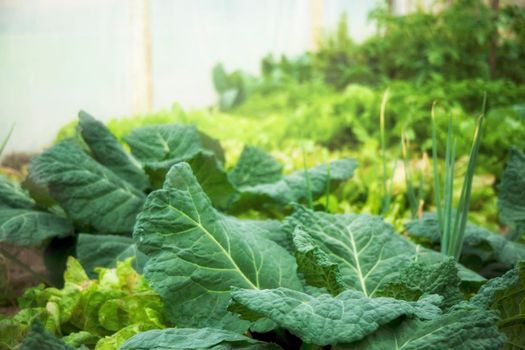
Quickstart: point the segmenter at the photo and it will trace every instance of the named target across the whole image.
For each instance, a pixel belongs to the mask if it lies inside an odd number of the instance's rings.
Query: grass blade
[[[411,175],[410,166],[409,159],[410,161],[410,154],[409,150],[410,144],[405,131],[403,131],[401,137],[401,141],[403,162],[404,174],[407,192],[408,199],[411,211],[411,215],[414,220],[417,216],[418,208],[418,200],[416,196],[413,184],[413,180]]]
[[[382,168],[382,204],[381,213],[384,215],[389,210],[390,202],[388,190],[387,185],[388,180],[387,169],[386,144],[385,119],[385,111],[389,93],[388,88],[384,93],[382,99],[380,110],[380,142],[381,148]]]
[[[431,114],[432,122],[432,160],[433,170],[434,190],[434,194],[438,223],[441,234],[443,234],[444,224],[443,219],[440,182],[441,184],[439,168],[437,149],[437,129],[435,111],[436,102],[434,102],[432,106]]]
[[[456,149],[456,140],[452,133],[452,116],[450,116],[447,137],[445,165],[444,203],[443,226],[441,248],[442,254],[449,255],[450,242],[453,238],[451,236],[453,224],[452,219],[453,196],[454,182],[454,173]]]

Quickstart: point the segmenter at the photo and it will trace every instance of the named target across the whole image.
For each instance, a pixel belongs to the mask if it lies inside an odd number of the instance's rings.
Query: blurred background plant
[[[479,149],[476,171],[472,175],[472,192],[468,220],[493,230],[504,232],[506,227],[498,219],[496,187],[500,182],[509,148],[525,149],[525,12],[524,6],[477,0],[453,1],[437,0],[403,15],[395,14],[388,2],[371,12],[369,18],[379,30],[363,42],[356,42],[348,33],[348,17],[343,15],[336,30],[322,35],[317,49],[292,57],[268,55],[261,60],[260,73],[255,75],[239,70],[229,71],[219,62],[210,74],[217,96],[217,103],[207,108],[186,109],[177,104],[168,109],[109,120],[107,126],[120,139],[137,127],[152,124],[187,123],[220,140],[226,151],[226,168],[234,165],[245,144],[258,146],[268,151],[282,164],[286,173],[327,162],[347,156],[358,159],[359,167],[353,178],[328,197],[322,197],[312,204],[317,209],[333,212],[349,212],[381,214],[400,231],[407,219],[420,217],[423,211],[435,211],[433,174],[430,160],[432,148],[431,111],[435,103],[436,140],[439,145],[446,145],[449,115],[455,119],[450,131],[457,135],[456,155],[468,155],[485,92],[487,99],[484,133]],[[4,158],[0,171],[20,180],[24,178],[29,155],[18,153]],[[469,157],[459,156],[454,164],[455,178],[462,179],[468,171]],[[76,120],[59,130],[56,141],[75,135]],[[383,118],[385,132],[381,134],[380,119],[382,97],[387,88],[389,95]],[[460,198],[462,181],[455,181],[451,199],[456,204]],[[270,214],[248,213],[249,217],[262,217]],[[389,205],[386,211],[384,199],[387,193]],[[437,163],[444,164],[444,157],[441,153]]]

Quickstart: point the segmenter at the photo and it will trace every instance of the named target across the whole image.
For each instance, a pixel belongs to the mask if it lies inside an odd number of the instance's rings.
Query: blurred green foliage
[[[305,148],[307,163],[315,164],[345,156],[358,158],[360,166],[356,176],[328,201],[324,197],[316,204],[327,203],[331,211],[380,212],[379,113],[382,94],[388,87],[390,96],[386,108],[386,139],[389,167],[393,182],[393,199],[390,213],[386,214],[390,221],[397,224],[410,215],[400,149],[401,135],[405,136],[410,145],[411,160],[407,163],[418,179],[416,191],[423,190],[426,211],[432,201],[431,174],[427,156],[431,148],[430,110],[436,101],[438,144],[445,144],[448,116],[453,115],[455,133],[466,137],[458,137],[457,154],[469,154],[471,138],[481,107],[484,92],[488,97],[487,113],[474,184],[471,218],[476,222],[495,229],[498,225],[495,192],[510,145],[525,149],[525,33],[525,9],[515,6],[504,5],[496,11],[480,0],[451,1],[435,1],[428,9],[419,9],[404,16],[394,16],[383,6],[369,14],[378,29],[376,34],[362,43],[357,43],[348,36],[347,19],[343,16],[336,31],[324,37],[317,52],[309,52],[294,58],[268,56],[262,59],[260,76],[251,76],[239,70],[228,73],[220,63],[213,69],[212,78],[218,94],[218,105],[207,109],[186,111],[176,105],[171,109],[148,115],[113,120],[107,125],[119,138],[143,124],[189,123],[220,140],[227,152],[227,166],[234,163],[244,144],[256,145],[270,151],[285,167],[285,172],[303,168],[301,149]],[[463,176],[467,160],[459,158],[457,176]],[[74,128],[72,124],[60,131],[59,138],[72,134]],[[444,151],[440,149],[439,157],[444,158]]]

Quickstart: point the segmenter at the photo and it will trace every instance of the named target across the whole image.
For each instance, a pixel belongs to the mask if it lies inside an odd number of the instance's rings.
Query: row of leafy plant
[[[23,308],[16,316],[0,321],[0,332],[12,336],[8,349],[23,338],[21,349],[29,349],[36,344],[53,348],[141,349],[262,348],[335,348],[391,349],[397,345],[411,350],[428,347],[492,349],[524,345],[525,316],[523,312],[525,247],[518,242],[468,224],[460,264],[397,233],[379,217],[362,214],[333,214],[313,210],[314,201],[351,177],[357,165],[353,159],[344,159],[283,176],[281,164],[263,151],[247,146],[234,166],[224,167],[224,153],[219,143],[190,125],[152,125],[134,130],[124,138],[132,154],[99,122],[81,111],[76,138],[63,140],[32,161],[28,178],[21,186],[2,177],[0,185],[0,239],[16,245],[47,244],[53,258],[58,274],[68,255],[75,255],[87,271],[87,276],[75,260],[69,260],[64,289],[30,289],[19,303]],[[501,217],[517,238],[523,233],[525,156],[515,148],[512,153],[500,187]],[[430,247],[438,248],[441,236],[437,220],[429,214],[407,225],[408,235]],[[289,214],[283,221],[242,219],[238,216],[250,210]],[[132,256],[134,269],[144,273],[145,281],[130,269]],[[99,271],[95,281],[95,267],[118,268]],[[482,276],[495,277],[510,269],[505,275],[488,281]]]

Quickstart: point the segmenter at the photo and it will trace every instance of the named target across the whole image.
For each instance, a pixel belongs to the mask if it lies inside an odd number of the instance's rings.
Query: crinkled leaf
[[[38,245],[43,241],[53,237],[63,237],[73,233],[73,227],[70,221],[50,213],[28,209],[13,209],[0,207],[0,241],[4,241],[16,245],[25,246]]]
[[[456,262],[455,264],[458,271],[458,277],[460,278],[462,290],[464,289],[470,292],[475,292],[486,282],[486,278]],[[424,247],[420,245],[414,245],[414,254],[413,261],[427,265],[436,266],[450,259],[449,257],[436,251]]]
[[[399,326],[391,325],[383,326],[377,331],[358,343],[346,344],[340,344],[334,347],[334,350],[387,350],[396,349],[413,350],[426,349],[431,350],[454,349],[489,350],[500,349],[505,342],[505,336],[498,332],[497,325],[498,317],[496,313],[478,308],[467,304],[460,304],[447,313],[433,319],[425,321],[415,319],[403,321]]]
[[[356,215],[352,214],[336,215],[312,211],[301,206],[296,206],[296,210],[293,215],[287,218],[286,225],[290,231],[298,228],[311,237],[316,246],[328,256],[329,262],[337,264],[343,281],[347,285],[362,292],[367,296],[373,296],[385,284],[397,278],[401,269],[410,263],[414,249],[411,243],[396,233],[390,225],[386,223],[380,218],[367,215]]]
[[[384,286],[377,294],[381,296],[391,297],[404,300],[416,300],[421,296],[425,294],[437,294],[443,296],[444,300],[442,306],[446,308],[450,307],[462,301],[463,296],[459,288],[461,281],[458,275],[458,269],[453,258],[450,258],[437,265],[427,265],[416,262],[413,262],[402,270],[398,281],[394,283],[390,283]]]
[[[273,242],[252,232],[235,220],[230,220],[217,212],[193,175],[188,163],[174,165],[168,174],[163,189],[152,192],[147,198],[143,212],[139,215],[134,233],[134,238],[140,249],[150,256],[144,269],[145,275],[151,285],[163,298],[167,306],[168,315],[173,323],[190,326],[219,326],[224,329],[244,330],[249,326],[246,322],[240,321],[236,315],[226,312],[231,286],[246,288],[274,288],[282,286],[294,288],[300,288],[294,259],[286,250]]]
[[[254,186],[261,184],[277,182],[282,178],[282,167],[271,155],[256,147],[250,146],[245,146],[235,166],[230,172],[228,176],[232,184],[238,188],[241,189],[245,187]]]
[[[208,328],[202,328],[198,329],[190,328],[173,328],[162,330],[153,330],[138,334],[124,343],[120,350],[188,350],[192,349],[205,350],[209,349],[224,350],[236,349],[255,350],[277,350],[281,348],[275,344],[261,342],[239,334],[220,329]]]
[[[357,162],[352,159],[342,159],[330,163],[330,165],[325,164],[317,166],[307,170],[309,183],[309,186],[305,170],[300,170],[283,177],[278,181],[270,183],[264,183],[251,186],[245,186],[240,189],[240,194],[235,203],[233,210],[240,211],[250,208],[262,208],[273,205],[285,206],[293,202],[305,202],[309,197],[309,190],[313,200],[326,193],[328,183],[332,189],[352,177],[354,172],[357,167]]]
[[[335,262],[331,261],[328,255],[316,245],[312,238],[298,226],[293,232],[293,240],[296,250],[295,255],[298,267],[298,271],[303,274],[305,280],[309,285],[320,288],[324,288],[333,295],[341,293],[346,287],[343,281],[339,267]]]
[[[36,181],[47,185],[52,195],[68,213],[71,218],[83,225],[90,225],[100,232],[113,233],[131,232],[137,214],[141,209],[144,199],[144,194],[107,168],[98,163],[86,154],[80,147],[70,140],[66,140],[55,145],[33,160],[30,167],[30,176]]]
[[[76,348],[68,345],[50,333],[46,331],[40,322],[35,322],[32,326],[31,330],[25,338],[23,342],[20,347],[21,350],[33,350],[37,349],[42,350],[76,350]]]
[[[149,180],[139,163],[128,154],[120,143],[104,124],[98,121],[90,115],[83,111],[80,111],[78,129],[83,139],[90,149],[94,159],[137,188],[143,190],[149,186]]]
[[[507,335],[508,339],[505,349],[516,349],[525,348],[525,262],[521,261],[511,270],[502,276],[491,280],[480,289],[479,293],[472,298],[471,302],[481,307],[494,309],[499,311],[501,319],[498,324],[499,329]]]
[[[19,184],[9,180],[9,179],[2,175],[0,175],[0,208],[4,207],[22,209],[31,209],[35,207],[35,202],[29,195]]]
[[[478,226],[469,223],[466,228],[464,246],[461,260],[468,264],[468,256],[475,256],[485,263],[495,261],[502,263],[509,266],[513,266],[517,261],[525,259],[525,245],[507,240],[501,235],[497,234]],[[406,224],[409,235],[421,241],[425,241],[429,243],[438,244],[440,241],[440,236],[438,224],[435,214],[426,213],[422,219],[412,221]]]
[[[498,187],[498,205],[500,217],[503,222],[512,227],[520,233],[525,233],[525,154],[516,148],[512,148],[508,159],[506,168],[503,173],[501,182]]]
[[[138,250],[132,238],[123,236],[111,235],[103,235],[79,234],[76,247],[77,257],[88,273],[91,277],[95,277],[94,269],[97,267],[103,267],[108,268],[115,267],[118,261],[122,261],[130,257],[134,257],[133,266],[137,271],[141,273],[144,265],[147,260],[147,256]]]
[[[233,309],[239,311],[235,307],[236,302],[256,314],[263,315],[302,339],[306,343],[324,345],[355,341],[363,338],[376,330],[381,326],[404,315],[417,317],[425,319],[431,319],[439,315],[442,311],[435,305],[441,303],[441,297],[434,295],[424,298],[417,302],[409,302],[388,298],[369,298],[359,291],[347,290],[334,297],[328,294],[323,294],[315,297],[301,292],[284,288],[257,290],[236,289],[232,290]],[[253,318],[255,314],[249,313],[248,317]]]

